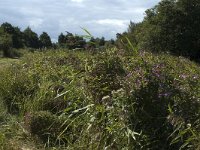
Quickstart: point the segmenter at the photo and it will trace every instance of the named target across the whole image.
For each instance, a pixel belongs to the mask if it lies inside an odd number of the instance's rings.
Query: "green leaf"
[[[85,28],[81,27],[81,28],[87,35],[85,36],[89,37],[93,37],[89,31]]]
[[[133,50],[136,55],[137,51],[138,50],[136,50],[131,42],[128,37],[125,37],[128,43],[129,47]]]

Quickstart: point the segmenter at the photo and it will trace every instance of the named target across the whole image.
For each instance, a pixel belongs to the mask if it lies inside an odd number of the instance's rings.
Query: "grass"
[[[76,51],[72,52],[63,50],[28,53],[19,60],[5,59],[0,60],[1,67],[0,82],[1,115],[0,118],[2,121],[0,131],[0,145],[2,149],[10,149],[19,148],[24,142],[24,147],[35,149],[78,149],[82,150],[87,149],[143,149],[184,149],[198,149],[200,140],[200,105],[199,101],[200,97],[200,85],[199,78],[200,76],[199,65],[186,59],[163,54],[156,55],[148,52],[138,52],[133,54],[119,49],[113,48],[94,53],[84,51]]]
[[[19,59],[5,58],[0,58],[0,69],[2,69],[11,65],[12,64],[14,64],[19,62]]]

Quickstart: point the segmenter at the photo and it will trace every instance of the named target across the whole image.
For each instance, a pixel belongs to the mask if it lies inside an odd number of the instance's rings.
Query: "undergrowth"
[[[157,55],[147,52],[142,51],[133,53],[113,48],[95,53],[76,51],[67,52],[63,51],[49,51],[29,53],[22,58],[19,64],[14,64],[1,70],[0,77],[0,101],[2,105],[0,118],[1,122],[0,143],[2,149],[14,149],[12,145],[7,143],[14,143],[16,147],[22,144],[25,147],[32,147],[32,149],[78,149],[82,150],[95,149],[128,149],[151,149],[166,150],[189,149],[194,150],[200,148],[200,74],[199,65],[181,57],[174,57],[167,54],[161,54]]]

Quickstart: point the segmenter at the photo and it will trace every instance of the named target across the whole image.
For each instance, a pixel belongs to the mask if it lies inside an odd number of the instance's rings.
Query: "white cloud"
[[[161,0],[153,0],[149,1],[145,0],[17,0],[17,3],[13,3],[13,0],[0,0],[0,24],[4,22],[9,22],[15,26],[18,26],[23,29],[29,26],[36,32],[39,34],[43,32],[43,31],[48,32],[52,39],[56,40],[61,31],[62,32],[68,31],[74,33],[79,34],[83,34],[83,33],[80,27],[84,27],[88,29],[95,36],[104,36],[106,39],[115,38],[116,33],[125,31],[131,19],[134,22],[138,22],[142,20],[144,16],[144,11],[158,3]]]
[[[30,20],[29,23],[30,27],[34,28],[32,29],[37,29],[38,28],[42,25],[43,21],[43,19],[38,18],[34,18]]]
[[[101,20],[97,20],[96,23],[102,25],[117,26],[122,27],[127,26],[130,21],[131,20],[127,20],[113,19],[103,19]]]
[[[85,0],[70,0],[73,2],[81,3]]]

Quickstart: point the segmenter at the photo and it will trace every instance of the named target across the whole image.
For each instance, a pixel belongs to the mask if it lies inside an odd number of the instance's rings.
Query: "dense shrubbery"
[[[2,70],[1,76],[0,87],[1,101],[7,106],[8,112],[21,114],[20,124],[33,135],[38,137],[47,146],[54,146],[66,149],[162,149],[194,149],[199,147],[200,138],[199,136],[200,128],[199,124],[200,112],[200,106],[199,97],[200,85],[199,81],[200,73],[198,65],[183,58],[176,58],[166,54],[155,55],[148,52],[141,52],[133,56],[128,53],[121,50],[114,49],[110,49],[92,55],[87,52],[57,52],[53,51],[45,52],[36,52],[33,54],[29,54],[21,60],[20,64],[14,65],[7,69]]]

